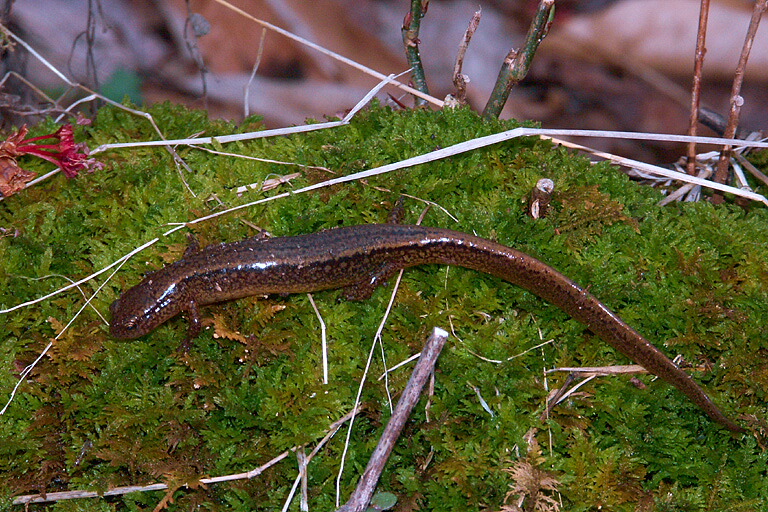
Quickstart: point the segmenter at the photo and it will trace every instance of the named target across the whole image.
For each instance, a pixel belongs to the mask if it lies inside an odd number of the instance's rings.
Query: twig
[[[571,374],[579,374],[583,377],[596,376],[604,376],[622,374],[628,374],[649,373],[645,368],[640,365],[609,365],[611,366],[591,367],[561,367],[549,369],[544,372],[548,374],[556,372],[568,372]]]
[[[30,45],[24,40],[18,36],[2,23],[0,23],[0,31],[9,39],[11,39],[21,46],[26,50],[42,64],[69,86],[75,87],[79,84],[70,80],[70,79],[44,58]]]
[[[307,510],[306,493],[307,469],[308,461],[306,455],[303,450],[303,448],[298,448],[297,452],[298,474],[281,510],[281,512],[287,512],[298,488],[300,484],[302,489],[300,503],[300,510],[303,511]]]
[[[666,205],[679,200],[688,194],[693,190],[694,191],[693,195],[688,195],[685,199],[685,201],[692,201],[697,200],[700,195],[700,185],[689,183],[687,183],[657,203],[658,206],[666,206]],[[713,171],[710,165],[707,165],[698,171],[696,177],[704,179],[709,178]]]
[[[540,416],[540,421],[544,421],[548,420],[551,412],[554,408],[561,400],[565,395],[567,391],[575,379],[574,374],[570,373],[566,377],[566,379],[562,386],[555,391],[551,398],[547,400],[547,404],[545,409]]]
[[[388,76],[365,95],[345,116],[342,120],[308,125],[303,125],[252,132],[211,137],[198,137],[181,139],[122,143],[103,144],[90,151],[91,156],[108,150],[128,148],[183,144],[188,145],[215,144],[224,144],[232,142],[300,133],[341,126],[348,124],[355,115],[388,83],[401,74]]]
[[[14,114],[22,116],[48,115],[59,114],[65,111],[59,104],[58,100],[53,99],[26,78],[15,71],[8,71],[0,81],[0,89],[2,89],[6,82],[12,77],[20,81],[27,87],[51,106],[47,108],[35,108],[29,105],[23,105],[12,102],[7,105],[3,105],[3,108],[8,110]],[[0,31],[2,31],[2,22],[0,22]],[[14,86],[8,88],[13,91]]]
[[[448,337],[448,333],[440,328],[435,328],[426,342],[419,359],[395,409],[373,453],[357,487],[346,504],[339,508],[337,512],[362,512],[368,505],[391,452],[409,416],[419,399],[422,390],[427,380],[434,370],[437,359]]]
[[[767,176],[759,170],[749,161],[741,154],[737,153],[735,156],[736,160],[742,165],[756,178],[762,182],[766,185],[768,185],[768,176]]]
[[[554,0],[541,0],[528,32],[522,50],[512,49],[504,60],[492,93],[482,115],[485,119],[498,118],[507,100],[513,86],[520,82],[527,74],[538,46],[547,34],[554,16]]]
[[[724,138],[734,138],[740,115],[740,110],[745,100],[740,94],[746,66],[759,24],[760,20],[768,5],[768,0],[757,0],[754,5],[752,16],[735,74],[730,97],[730,109],[728,123],[724,134]],[[730,159],[732,147],[728,145],[723,148],[713,181],[723,184],[726,182],[728,174],[728,166]],[[712,198],[712,203],[719,204],[725,200],[722,193],[716,191]]]
[[[580,145],[561,140],[557,143],[566,147],[588,151],[593,155],[608,159],[614,164],[621,165],[649,173],[703,186],[714,190],[718,190],[760,202],[768,206],[768,198],[759,194],[749,191],[703,179],[642,162],[590,149]],[[760,148],[765,143],[757,143],[732,139],[701,137],[694,137],[679,135],[664,135],[663,139],[668,141],[685,142],[690,142],[694,140],[700,143],[719,141],[724,144],[734,144],[740,147],[759,147],[753,144],[759,144]],[[570,130],[551,130],[552,134],[562,135],[576,135]]]
[[[709,128],[720,136],[722,136],[725,132],[728,120],[716,111],[705,106],[699,108],[699,123]],[[753,140],[760,139],[759,132],[751,132],[750,130],[739,127],[737,127],[734,138],[739,139],[749,139],[753,136]]]
[[[476,386],[469,381],[467,381],[468,387],[474,391],[479,401],[481,406],[492,418],[495,417],[495,414],[482,395],[480,388]]]
[[[379,376],[378,380],[380,381],[386,378],[387,375],[393,372],[397,369],[419,358],[421,354],[421,352],[414,354],[390,368],[386,368],[383,373]]]
[[[421,18],[425,15],[428,9],[429,0],[411,0],[411,9],[405,16],[401,30],[403,42],[405,47],[406,55],[408,63],[412,70],[413,82],[416,89],[429,96],[429,92],[421,59],[419,49],[419,34]],[[415,107],[426,107],[427,101],[423,97],[415,96]]]
[[[57,274],[49,274],[44,276],[36,277],[30,277],[21,275],[13,276],[19,279],[22,279],[30,281],[40,281],[55,277],[63,279],[67,281],[72,285],[75,281],[69,277],[65,275]],[[109,324],[107,320],[102,314],[100,310],[91,304],[90,306],[94,313],[101,318],[101,319],[105,324]],[[80,286],[76,286],[77,290],[79,291],[81,295],[84,300],[89,301],[88,296],[84,290]]]
[[[99,11],[102,16],[100,3],[92,0],[88,0],[88,5],[86,21],[86,29],[75,37],[70,52],[68,65],[71,66],[71,61],[74,55],[75,48],[79,39],[83,37],[86,43],[86,78],[89,74],[92,78],[92,87],[97,91],[100,87],[97,70],[96,61],[94,54],[94,48],[96,45],[96,15],[95,11]]]
[[[480,22],[482,12],[479,8],[473,15],[467,29],[464,34],[462,41],[459,46],[453,76],[453,83],[457,90],[456,95],[456,100],[461,104],[466,104],[466,86],[470,79],[468,76],[462,73],[464,58],[469,44]]]
[[[691,108],[688,135],[695,136],[697,133],[702,77],[702,71],[704,58],[706,51],[705,43],[710,0],[701,0],[698,30],[694,64],[693,82],[691,96]],[[687,154],[687,173],[691,175],[696,175],[696,146],[695,142],[688,143]]]
[[[736,161],[733,161],[732,164],[736,181],[738,182],[741,189],[746,190],[752,190],[747,181],[742,168]]]

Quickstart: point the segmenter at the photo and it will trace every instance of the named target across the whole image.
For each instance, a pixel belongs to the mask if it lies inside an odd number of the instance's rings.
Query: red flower
[[[74,178],[83,170],[90,172],[103,168],[103,164],[92,158],[88,158],[88,147],[83,143],[75,144],[72,124],[65,124],[53,134],[26,139],[24,138],[28,132],[26,126],[22,126],[19,131],[0,144],[0,158],[5,157],[16,158],[25,154],[31,154],[49,161],[60,167],[67,177]],[[57,144],[36,144],[36,142],[47,139],[59,139]]]

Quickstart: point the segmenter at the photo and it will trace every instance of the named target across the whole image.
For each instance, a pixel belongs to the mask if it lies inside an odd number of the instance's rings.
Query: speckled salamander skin
[[[445,229],[399,224],[370,224],[333,229],[300,236],[265,239],[257,238],[207,247],[146,276],[142,282],[126,291],[112,305],[111,333],[115,338],[130,339],[140,337],[181,312],[186,312],[190,320],[189,339],[194,338],[200,330],[198,306],[255,295],[302,293],[344,287],[348,298],[358,300],[369,298],[374,289],[400,269],[425,264],[444,264],[460,266],[492,275],[519,286],[554,304],[582,323],[613,347],[654,374],[676,387],[715,420],[730,430],[740,432],[745,431],[726,417],[692,378],[586,290],[553,268],[522,252],[473,235]]]

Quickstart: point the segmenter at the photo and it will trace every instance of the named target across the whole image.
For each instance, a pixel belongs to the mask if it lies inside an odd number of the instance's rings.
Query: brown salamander
[[[369,298],[375,289],[402,268],[425,264],[444,264],[460,266],[493,275],[521,287],[554,304],[579,321],[621,353],[677,388],[715,420],[733,432],[744,432],[742,428],[727,418],[693,379],[660,351],[582,287],[546,264],[522,252],[482,238],[452,230],[400,224],[373,224],[338,228],[306,235],[268,239],[258,238],[210,246],[198,251],[188,251],[184,258],[148,275],[137,285],[127,290],[112,305],[111,333],[115,338],[130,339],[142,336],[181,312],[185,312],[189,319],[188,340],[200,333],[199,306],[255,295],[302,293],[343,287],[348,298],[358,300]]]

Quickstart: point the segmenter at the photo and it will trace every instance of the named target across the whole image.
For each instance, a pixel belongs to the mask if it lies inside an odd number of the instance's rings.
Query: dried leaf
[[[15,159],[9,156],[0,156],[0,192],[4,197],[8,197],[24,189],[27,183],[33,180],[38,175],[34,172],[25,170],[19,166]]]

